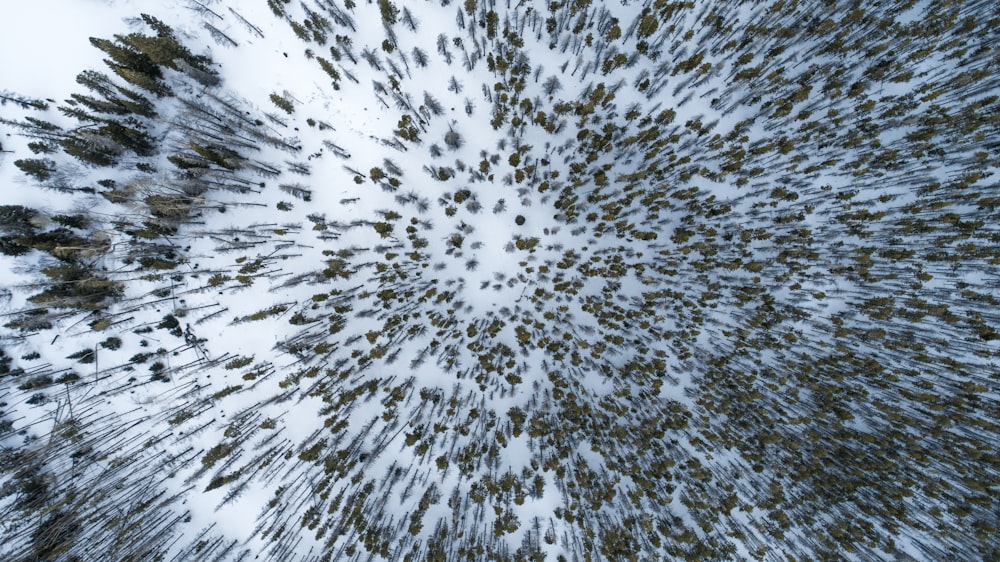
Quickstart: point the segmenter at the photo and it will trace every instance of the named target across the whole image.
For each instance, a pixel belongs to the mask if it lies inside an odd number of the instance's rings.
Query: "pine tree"
[[[284,111],[289,114],[293,113],[295,109],[293,103],[286,98],[276,93],[272,93],[269,97],[272,102],[280,109]]]
[[[103,167],[109,167],[117,164],[122,153],[122,147],[97,131],[82,129],[60,141],[60,145],[66,153],[88,164]]]
[[[22,109],[26,109],[45,110],[49,108],[48,103],[44,100],[31,98],[19,95],[15,93],[4,90],[0,90],[0,107],[10,103]]]
[[[106,62],[111,68],[125,68],[144,75],[155,81],[163,77],[160,67],[147,55],[127,45],[120,45],[106,39],[90,37],[90,44],[106,53],[112,60]]]
[[[56,164],[53,160],[47,159],[19,159],[13,163],[23,172],[33,177],[40,182],[45,182],[51,179],[56,170]]]
[[[426,52],[418,47],[414,47],[411,54],[414,61],[418,67],[427,67],[429,60]]]

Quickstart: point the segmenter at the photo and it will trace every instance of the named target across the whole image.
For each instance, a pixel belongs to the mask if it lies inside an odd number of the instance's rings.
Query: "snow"
[[[131,0],[82,0],[71,2],[60,0],[40,0],[36,2],[16,2],[4,7],[3,32],[0,36],[0,48],[5,55],[0,62],[0,75],[7,77],[5,87],[16,87],[17,93],[38,98],[49,98],[55,95],[66,95],[79,89],[74,77],[83,69],[98,67],[101,63],[101,52],[88,46],[88,37],[108,38],[125,30],[123,19],[137,15],[136,11],[142,3]],[[39,61],[44,61],[44,66],[39,67]]]

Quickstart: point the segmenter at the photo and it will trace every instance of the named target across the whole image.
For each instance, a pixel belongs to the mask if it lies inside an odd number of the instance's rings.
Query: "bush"
[[[100,347],[114,351],[120,348],[122,344],[122,340],[117,337],[110,337],[100,343]]]

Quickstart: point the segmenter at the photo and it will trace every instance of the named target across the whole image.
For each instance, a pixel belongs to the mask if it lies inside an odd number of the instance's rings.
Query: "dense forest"
[[[186,0],[139,15],[120,2],[121,32],[61,47],[96,65],[75,68],[75,90],[26,95],[13,75],[0,84],[0,518],[3,560],[260,560],[279,561],[1000,560],[1000,31],[998,6],[986,1],[868,2],[600,0],[522,1]]]

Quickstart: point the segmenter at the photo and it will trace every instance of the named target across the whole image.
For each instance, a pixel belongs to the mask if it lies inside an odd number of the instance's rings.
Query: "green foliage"
[[[80,263],[64,263],[43,268],[42,272],[50,279],[51,285],[47,289],[27,299],[35,304],[60,308],[77,308],[85,310],[101,310],[111,301],[120,297],[123,289],[121,283],[102,278],[94,271]]]
[[[24,391],[32,390],[41,388],[45,388],[55,383],[54,379],[48,375],[40,375],[26,380],[18,385],[18,389]]]
[[[364,215],[311,216],[313,241],[295,240],[301,213],[282,215],[290,224],[234,222],[240,245],[257,246],[226,273],[179,268],[205,247],[186,241],[221,197],[234,210],[249,201],[239,196],[282,171],[256,157],[290,145],[255,116],[176,75],[211,71],[160,21],[144,16],[146,32],[95,41],[113,72],[79,74],[84,93],[71,95],[58,111],[78,123],[68,131],[40,119],[2,123],[32,139],[33,158],[14,162],[35,183],[65,191],[95,189],[122,217],[75,212],[51,216],[25,207],[0,206],[0,251],[27,258],[41,274],[29,311],[15,312],[7,326],[30,341],[38,330],[108,329],[131,321],[147,302],[168,297],[165,268],[180,295],[227,296],[261,277],[294,304],[261,303],[235,322],[269,319],[294,309],[279,346],[295,357],[279,365],[224,355],[222,377],[255,381],[244,386],[190,379],[182,354],[205,358],[186,346],[136,354],[127,366],[112,352],[109,364],[166,381],[168,370],[187,404],[161,415],[206,469],[240,459],[209,476],[208,490],[232,486],[223,501],[233,501],[251,479],[280,483],[259,528],[276,552],[295,552],[299,522],[344,558],[539,560],[543,542],[576,559],[873,558],[913,554],[935,560],[995,550],[993,477],[990,367],[1000,335],[990,268],[1000,264],[995,219],[993,51],[976,48],[993,28],[977,8],[924,3],[900,13],[895,7],[759,6],[748,25],[745,10],[684,1],[652,1],[630,13],[585,0],[458,5],[461,31],[440,34],[441,58],[485,57],[489,122],[500,134],[494,147],[473,147],[452,165],[435,144],[422,164],[415,145],[427,131],[456,151],[464,147],[457,125],[430,95],[411,106],[430,59],[418,46],[409,61],[401,50],[418,39],[409,9],[378,1],[385,37],[366,38],[365,50],[382,41],[382,102],[400,113],[390,145],[440,184],[399,190],[403,169],[386,161],[368,175],[399,204]],[[80,500],[67,491],[99,481],[61,467],[134,465],[142,482],[166,436],[149,439],[134,460],[87,448],[117,423],[91,414],[105,392],[143,392],[149,381],[84,378],[91,394],[55,386],[83,382],[73,371],[20,371],[0,352],[0,371],[15,392],[10,402],[57,414],[55,430],[0,454],[10,514],[29,544],[14,559],[70,559],[95,542],[83,522],[101,518],[100,488]],[[336,87],[355,88],[353,18],[332,3],[267,2],[305,42],[326,42],[334,20],[340,33],[326,58],[307,52]],[[153,552],[161,502],[130,494],[128,521],[110,513],[116,557],[139,560]],[[290,399],[320,407],[320,420],[297,449],[276,426]],[[272,401],[227,412],[226,442],[204,452],[201,437],[219,423],[211,402],[238,392]],[[170,314],[136,321],[134,332],[191,337]],[[210,558],[222,551],[212,532],[191,546],[176,543],[177,557]],[[121,338],[109,338],[68,358],[88,363],[122,347]],[[438,476],[455,466],[462,483],[439,511]],[[285,275],[281,261],[321,257],[320,274]],[[461,208],[475,214],[481,201],[497,201],[494,220],[459,222]],[[121,296],[125,276],[139,278],[134,302],[102,312]],[[167,132],[156,119],[176,106],[186,108]],[[551,519],[537,500],[547,492],[560,501]],[[317,204],[345,187],[315,185]],[[561,63],[544,69],[537,50],[550,49]],[[267,375],[295,363],[276,391]],[[306,187],[282,183],[279,188],[308,202]],[[83,415],[98,425],[71,431],[69,419]],[[294,113],[291,97],[271,96],[282,112]],[[516,192],[513,227],[501,215]],[[483,275],[456,276],[451,260]],[[311,139],[328,124],[308,118]],[[0,434],[16,435],[12,423],[0,419]],[[939,69],[912,82],[921,67]],[[512,253],[492,264],[497,247]],[[381,513],[386,497],[399,510]],[[161,134],[172,144],[161,158]]]
[[[641,39],[650,37],[656,32],[659,26],[659,22],[655,15],[645,13],[640,20],[637,30],[637,37]]]
[[[413,124],[413,120],[410,114],[404,114],[398,122],[396,131],[394,133],[398,136],[403,139],[417,144],[421,142],[420,135],[418,128]]]
[[[322,57],[317,56],[316,59],[319,64],[324,72],[332,79],[336,82],[342,79],[339,73],[334,67],[331,62],[326,59]]]
[[[288,114],[293,114],[295,109],[292,101],[276,93],[271,93],[269,98],[278,108],[282,110]]]
[[[113,351],[120,349],[122,342],[120,338],[112,336],[99,343],[102,348],[104,348]]]
[[[304,450],[299,454],[299,458],[303,461],[308,462],[314,462],[319,459],[321,453],[324,449],[326,445],[325,441],[321,441]]]
[[[286,2],[283,0],[267,0],[268,6],[272,11],[274,15],[280,18],[284,18],[286,15],[284,5]]]
[[[279,315],[285,312],[289,308],[288,305],[275,305],[256,312],[246,317],[247,320],[254,321],[262,320],[271,316]]]
[[[435,463],[438,469],[443,471],[447,469],[449,465],[449,460],[446,456],[442,455],[435,459]]]
[[[222,460],[227,457],[235,450],[236,446],[234,443],[227,443],[229,442],[216,445],[210,449],[202,458],[201,461],[203,468],[208,469],[215,465],[220,460]]]
[[[254,356],[244,356],[235,358],[225,364],[224,367],[227,370],[232,370],[239,369],[248,365],[252,364],[254,360]]]
[[[94,363],[95,359],[95,351],[91,348],[85,348],[68,356],[67,355],[67,359],[72,359],[76,360],[80,363],[87,364]]]
[[[77,75],[76,82],[90,90],[99,97],[80,94],[72,94],[71,99],[95,112],[120,116],[135,115],[147,118],[152,118],[157,116],[153,103],[146,97],[140,93],[115,83],[110,77],[103,73],[91,70],[86,70]]]
[[[207,492],[220,488],[239,479],[242,473],[238,471],[233,473],[215,477],[211,481],[204,491]]]
[[[167,314],[156,327],[159,329],[167,330],[168,333],[176,337],[182,337],[182,331],[179,320],[171,314]]]
[[[0,107],[10,103],[24,110],[48,110],[49,104],[44,100],[27,97],[3,90],[5,91],[0,91]]]
[[[389,27],[394,26],[397,21],[399,10],[390,0],[378,0],[378,4],[382,21],[384,26]]]
[[[51,179],[56,170],[56,165],[54,161],[49,159],[19,159],[14,162],[15,166],[23,172],[41,182]]]
[[[209,66],[212,61],[207,57],[194,55],[178,41],[171,28],[152,16],[144,14],[140,18],[155,32],[155,36],[138,33],[132,33],[128,35],[115,35],[115,41],[96,38],[90,38],[91,44],[104,52],[109,58],[104,61],[118,75],[129,82],[160,97],[173,94],[165,82],[162,67],[178,71],[192,69],[192,75],[204,82],[210,84],[216,82],[215,73]]]
[[[212,395],[212,399],[218,400],[237,392],[243,388],[242,385],[234,385],[232,386],[228,386],[217,392]]]

